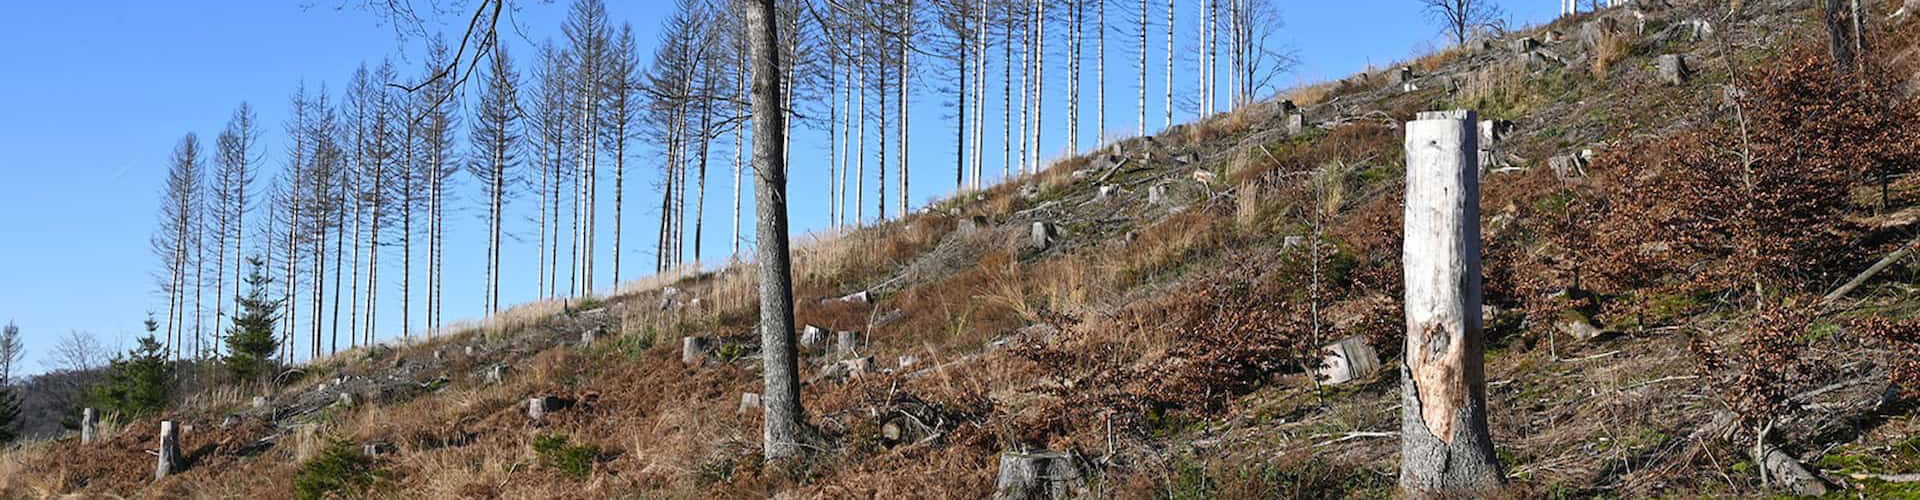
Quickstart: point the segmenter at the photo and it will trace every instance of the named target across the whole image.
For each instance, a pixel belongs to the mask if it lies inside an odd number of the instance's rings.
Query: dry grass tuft
[[[1631,36],[1623,33],[1606,33],[1599,41],[1593,51],[1593,57],[1590,68],[1593,76],[1598,79],[1604,80],[1608,78],[1612,66],[1632,54],[1633,48],[1633,40]]]

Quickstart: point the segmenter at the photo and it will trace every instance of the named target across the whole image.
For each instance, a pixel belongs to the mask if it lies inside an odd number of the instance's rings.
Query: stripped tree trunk
[[[1399,485],[1405,495],[1417,498],[1476,497],[1498,488],[1504,479],[1487,428],[1481,306],[1481,275],[1476,116],[1471,110],[1423,113],[1406,127],[1407,175],[1403,258],[1407,333],[1402,368],[1402,462]]]

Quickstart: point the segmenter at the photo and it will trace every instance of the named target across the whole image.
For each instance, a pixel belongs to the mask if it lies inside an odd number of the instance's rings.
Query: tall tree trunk
[[[1137,85],[1138,97],[1137,102],[1138,122],[1137,136],[1142,137],[1146,136],[1147,66],[1148,0],[1140,0],[1138,22],[1138,74]]]
[[[909,180],[909,140],[908,136],[910,116],[909,100],[911,87],[909,83],[911,64],[910,54],[911,16],[912,9],[910,0],[908,4],[902,6],[900,23],[901,37],[898,49],[899,65],[897,90],[898,94],[897,102],[899,118],[898,165],[898,180],[897,213],[899,217],[905,218],[908,212]]]
[[[1407,496],[1417,498],[1484,497],[1504,481],[1487,427],[1481,305],[1481,260],[1478,209],[1477,128],[1471,111],[1422,113],[1420,119],[1408,123],[1405,143],[1408,167],[1406,189],[1404,263],[1407,330],[1402,376],[1402,461],[1399,486]]]
[[[1106,25],[1105,6],[1110,0],[1095,0],[1097,7],[1097,20],[1095,24],[1098,35],[1096,53],[1096,129],[1097,133],[1096,142],[1103,145],[1107,139],[1105,129],[1107,124],[1105,112],[1106,106],[1105,92],[1106,88],[1105,79],[1105,55]]]
[[[786,459],[801,454],[800,440],[806,423],[801,402],[793,324],[792,295],[787,236],[786,201],[786,168],[779,160],[785,157],[779,133],[784,127],[777,86],[780,55],[776,47],[775,0],[757,0],[753,5],[745,5],[754,61],[753,105],[755,131],[753,135],[757,207],[756,231],[759,274],[760,315],[759,326],[762,342],[764,393],[763,455],[772,460]]]
[[[858,123],[856,141],[857,156],[855,182],[855,209],[853,223],[856,227],[864,224],[864,165],[866,159],[864,145],[864,139],[866,135],[866,116],[864,112],[867,99],[867,89],[865,82],[867,69],[866,64],[867,47],[865,31],[863,29],[859,37],[858,61],[856,65],[858,78],[859,97],[856,101],[855,122]]]
[[[1173,122],[1173,95],[1174,91],[1173,82],[1175,19],[1175,0],[1168,0],[1167,7],[1167,30],[1165,103],[1163,129],[1172,127]]]
[[[1012,3],[1009,1],[1005,17],[1006,21],[1003,40],[1004,81],[1003,90],[1003,180],[1010,180],[1013,176],[1012,164],[1013,158],[1012,150],[1014,141],[1013,129],[1013,53],[1015,26]],[[1021,159],[1024,163],[1024,154]]]
[[[1045,36],[1047,0],[1036,0],[1034,14],[1035,33],[1034,38],[1034,63],[1033,67],[1034,97],[1033,102],[1034,116],[1032,132],[1032,145],[1033,153],[1029,172],[1035,174],[1040,173],[1043,154],[1042,147],[1045,76],[1045,53],[1047,40]]]
[[[695,226],[693,241],[695,262],[702,262],[703,256],[704,202],[710,144],[713,135],[711,131],[711,119],[713,103],[711,99],[703,98],[701,102],[701,118],[699,130],[699,155],[698,178],[696,190],[696,201],[694,210]],[[705,95],[712,96],[712,76],[708,74]]]

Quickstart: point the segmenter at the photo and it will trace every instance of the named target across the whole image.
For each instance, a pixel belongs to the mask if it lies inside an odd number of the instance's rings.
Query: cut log
[[[703,361],[706,357],[711,348],[711,342],[708,338],[688,336],[690,337],[683,337],[681,359],[683,363],[690,364],[694,364]]]
[[[1319,374],[1325,383],[1337,385],[1369,377],[1380,369],[1381,364],[1376,350],[1361,337],[1353,336],[1323,347],[1324,359]]]
[[[1755,461],[1760,464],[1768,476],[1787,491],[1804,496],[1823,496],[1829,492],[1829,486],[1825,480],[1815,475],[1807,469],[1796,459],[1779,448],[1769,445],[1760,445],[1753,451]]]
[[[1211,185],[1216,178],[1216,174],[1210,171],[1202,170],[1197,170],[1192,173],[1193,179],[1200,184],[1205,185]]]
[[[82,443],[84,444],[93,442],[97,436],[97,432],[98,412],[93,408],[84,408],[81,422],[81,435]]]
[[[394,453],[398,451],[397,446],[389,442],[383,441],[374,441],[363,444],[362,451],[363,455],[370,456],[379,456]]]
[[[1822,301],[1830,302],[1843,297],[1857,288],[1888,267],[1902,259],[1916,248],[1920,248],[1920,235],[1915,238],[1895,251],[1885,256],[1867,269],[1840,287],[1825,296]]]
[[[162,421],[160,425],[159,446],[155,475],[156,480],[162,479],[178,471],[180,458],[178,429],[176,423],[172,421]]]
[[[861,291],[844,296],[839,299],[844,302],[848,302],[860,304],[866,304],[871,302],[870,292],[866,291]]]
[[[994,496],[995,500],[1055,499],[1076,498],[1086,493],[1086,481],[1072,455],[1064,452],[1040,452],[1028,453],[1008,452],[1001,455]]]

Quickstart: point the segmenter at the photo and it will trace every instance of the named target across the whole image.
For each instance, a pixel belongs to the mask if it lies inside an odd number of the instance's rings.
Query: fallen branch
[[[1920,246],[1920,234],[1893,252],[1885,256],[1867,269],[1840,287],[1823,297],[1823,302],[1832,302],[1848,294],[1885,269],[1903,258],[1915,248]]]
[[[1390,432],[1348,432],[1338,438],[1318,443],[1314,446],[1325,446],[1355,439],[1368,438],[1374,438],[1397,437],[1400,433],[1388,431]],[[1312,437],[1327,437],[1332,436],[1329,434],[1320,434]]]
[[[1885,482],[1902,483],[1920,482],[1920,473],[1894,474],[1880,474],[1854,473],[1849,476],[1856,480],[1874,479]]]

